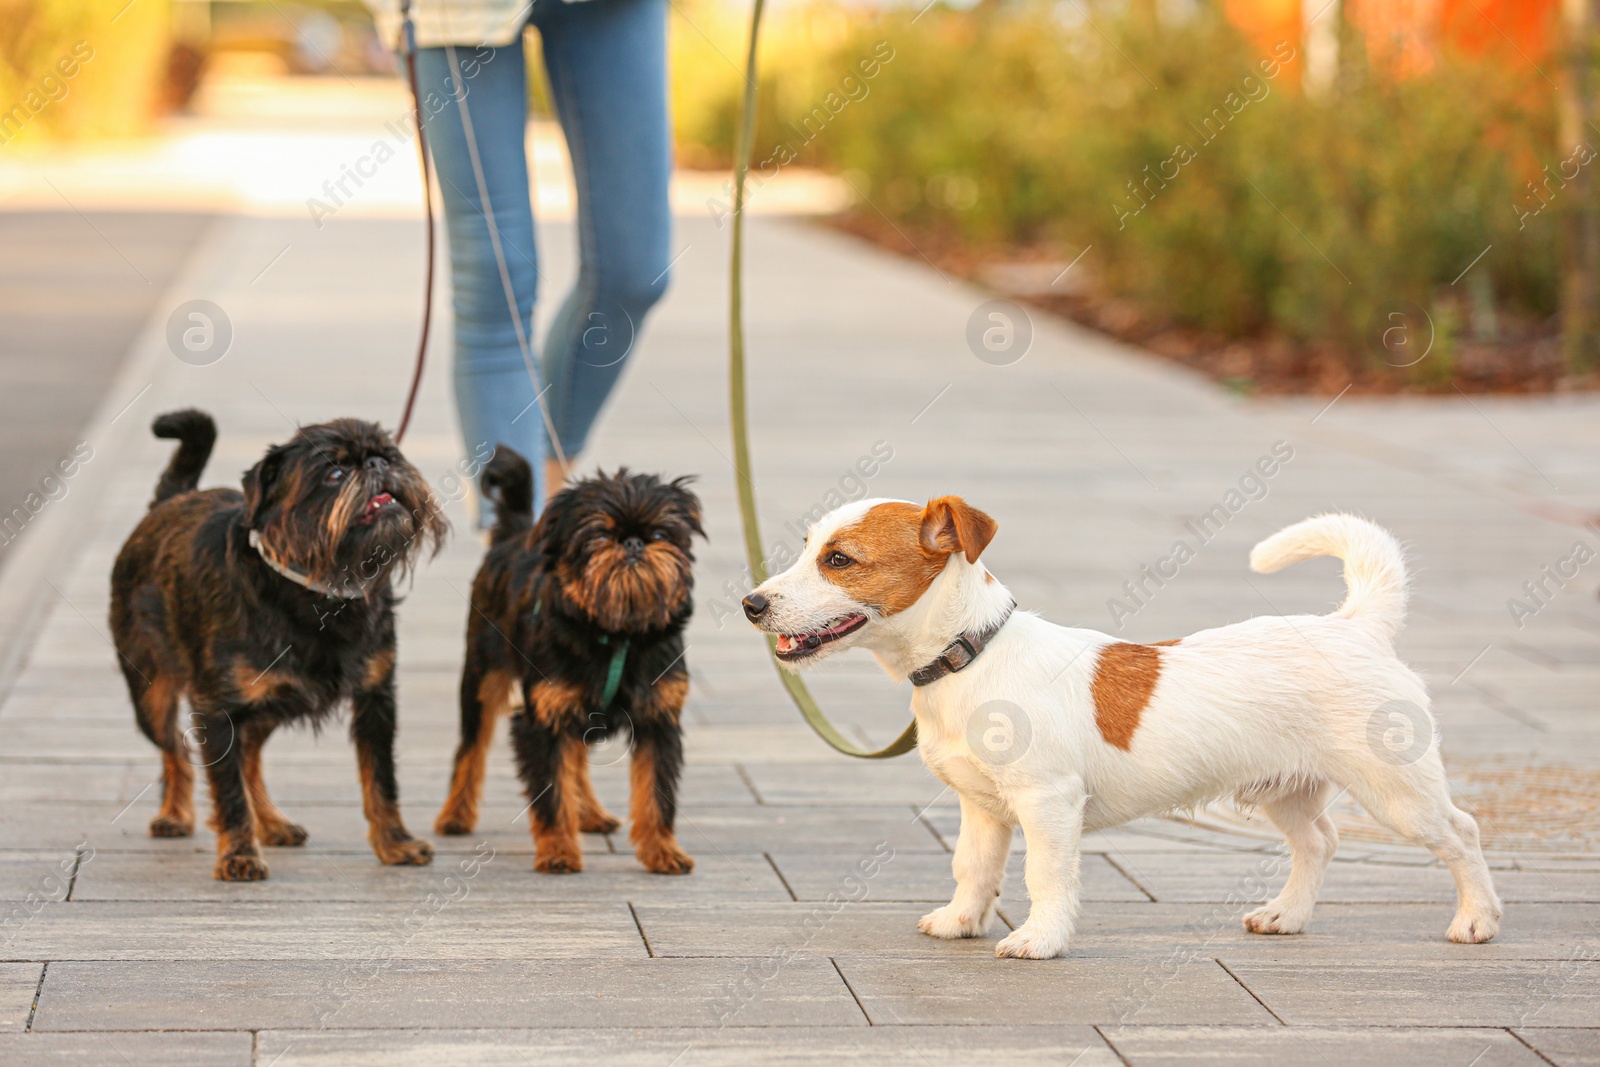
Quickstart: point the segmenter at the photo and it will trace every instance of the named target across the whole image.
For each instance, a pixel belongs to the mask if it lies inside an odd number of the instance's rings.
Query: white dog
[[[1293,867],[1281,894],[1243,919],[1251,932],[1293,934],[1305,929],[1338,838],[1326,808],[1345,790],[1386,826],[1438,856],[1454,874],[1459,906],[1447,934],[1455,942],[1478,943],[1495,936],[1502,910],[1481,851],[1477,823],[1451,803],[1422,680],[1397,658],[1391,642],[1403,622],[1407,581],[1401,549],[1391,534],[1363,519],[1336,514],[1307,519],[1255,546],[1250,565],[1264,573],[1319,555],[1343,559],[1349,596],[1328,616],[1259,617],[1156,645],[1129,644],[1095,631],[1061,627],[1016,608],[1010,593],[978,562],[997,524],[956,496],[926,504],[873,499],[838,508],[813,526],[800,560],[745,598],[745,613],[760,629],[777,635],[776,653],[793,670],[856,644],[870,649],[893,679],[912,678],[920,754],[932,771],[960,796],[961,827],[952,865],[957,887],[951,902],[923,917],[918,928],[942,939],[977,936],[988,930],[996,910],[1013,829],[1020,824],[1026,839],[1025,878],[1032,905],[1027,922],[998,943],[999,957],[1055,958],[1069,945],[1078,908],[1081,834],[1229,795],[1264,808],[1289,841]],[[1402,714],[1417,724],[1413,751],[1393,752],[1383,743]]]

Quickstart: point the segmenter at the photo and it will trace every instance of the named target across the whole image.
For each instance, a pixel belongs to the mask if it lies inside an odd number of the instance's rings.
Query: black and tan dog
[[[219,836],[215,878],[234,882],[268,876],[258,845],[299,846],[308,835],[274,807],[261,777],[261,748],[276,726],[294,721],[318,724],[348,697],[371,846],[385,864],[427,864],[432,847],[407,833],[398,810],[393,754],[396,727],[394,595],[391,584],[427,549],[437,552],[448,528],[424,479],[378,425],[349,418],[301,428],[288,443],[274,446],[244,477],[243,490],[195,488],[216,436],[210,416],[187,409],[160,416],[152,426],[156,436],[181,442],[158,484],[151,507],[118,555],[112,576],[111,625],[140,728],[163,751],[163,802],[149,829],[153,836],[180,837],[193,833],[193,757],[208,774],[214,805],[211,824]],[[195,718],[190,730],[180,726],[178,701],[186,694]]]
[[[662,874],[688,874],[694,863],[674,839],[677,782],[682,762],[680,714],[689,686],[682,633],[692,613],[692,535],[703,535],[699,502],[681,478],[670,482],[624,470],[574,483],[554,496],[536,525],[532,521],[533,488],[530,467],[521,456],[502,446],[487,465],[481,479],[498,512],[490,549],[475,579],[460,694],[462,731],[450,793],[434,827],[440,834],[466,834],[473,830],[495,718],[508,708],[514,685],[521,684],[524,704],[510,722],[516,757],[529,800],[536,870],[552,873],[581,871],[580,831],[610,832],[620,825],[597,800],[590,781],[587,746],[625,728],[631,733],[630,836],[641,864]]]

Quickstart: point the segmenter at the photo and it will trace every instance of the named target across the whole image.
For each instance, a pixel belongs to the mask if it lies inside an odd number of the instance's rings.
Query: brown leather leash
[[[397,445],[401,442],[409,426],[423,377],[433,305],[435,245],[435,223],[431,187],[431,164],[423,124],[419,85],[416,67],[416,43],[410,0],[401,0],[402,44],[422,169],[427,235],[427,258],[422,325],[414,371],[394,440]]]

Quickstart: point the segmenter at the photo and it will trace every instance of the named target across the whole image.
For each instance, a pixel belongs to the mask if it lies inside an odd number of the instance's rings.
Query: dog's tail
[[[533,524],[533,498],[534,490],[532,470],[527,460],[519,453],[502,444],[498,446],[482,471],[481,482],[484,494],[495,504],[496,522],[491,534],[491,544],[497,544],[528,529]]]
[[[1309,518],[1282,530],[1253,547],[1250,557],[1251,568],[1259,573],[1271,573],[1302,560],[1329,555],[1344,561],[1344,575],[1348,590],[1346,599],[1334,614],[1366,623],[1388,639],[1398,632],[1404,620],[1408,581],[1402,547],[1388,531],[1365,519],[1350,515],[1333,513]]]
[[[184,409],[159,415],[152,423],[152,432],[158,438],[176,440],[180,443],[159,480],[151,503],[151,507],[175,495],[195,489],[212,450],[216,437],[216,425],[209,415],[196,409]]]

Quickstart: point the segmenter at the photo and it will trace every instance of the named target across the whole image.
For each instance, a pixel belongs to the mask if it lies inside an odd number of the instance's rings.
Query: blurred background
[[[1539,0],[1013,0],[920,4],[779,0],[770,11],[762,58],[762,106],[753,160],[756,207],[810,211],[828,223],[1190,364],[1242,392],[1433,391],[1537,391],[1591,387],[1600,347],[1595,320],[1600,231],[1595,190],[1591,4]],[[385,126],[397,146],[410,123],[392,59],[356,0],[0,0],[0,207],[85,210],[130,204],[189,213],[241,205],[306,211],[322,183]],[[680,210],[724,211],[749,9],[731,0],[673,0],[672,48]],[[1404,367],[1373,340],[1397,302],[1426,310],[1434,325],[1435,357]],[[407,210],[421,196],[408,159],[365,188],[356,211]],[[531,141],[541,164],[541,213],[569,211],[558,132]],[[1327,285],[1330,264],[1345,284]]]
[[[750,210],[804,217],[1189,365],[1240,394],[1555,392],[1594,388],[1600,359],[1600,201],[1596,190],[1594,0],[772,0],[763,42]],[[243,214],[295,217],[321,231],[333,216],[420,219],[421,191],[408,95],[364,5],[355,0],[0,0],[0,382],[0,445],[17,461],[0,468],[0,499],[18,499],[34,487],[20,474],[62,453],[169,281],[214,218]],[[729,176],[750,12],[748,0],[670,0],[677,214],[727,223]],[[530,80],[536,212],[546,222],[572,218],[573,198],[562,140],[540,74]],[[536,71],[539,47],[532,29],[525,43]]]

